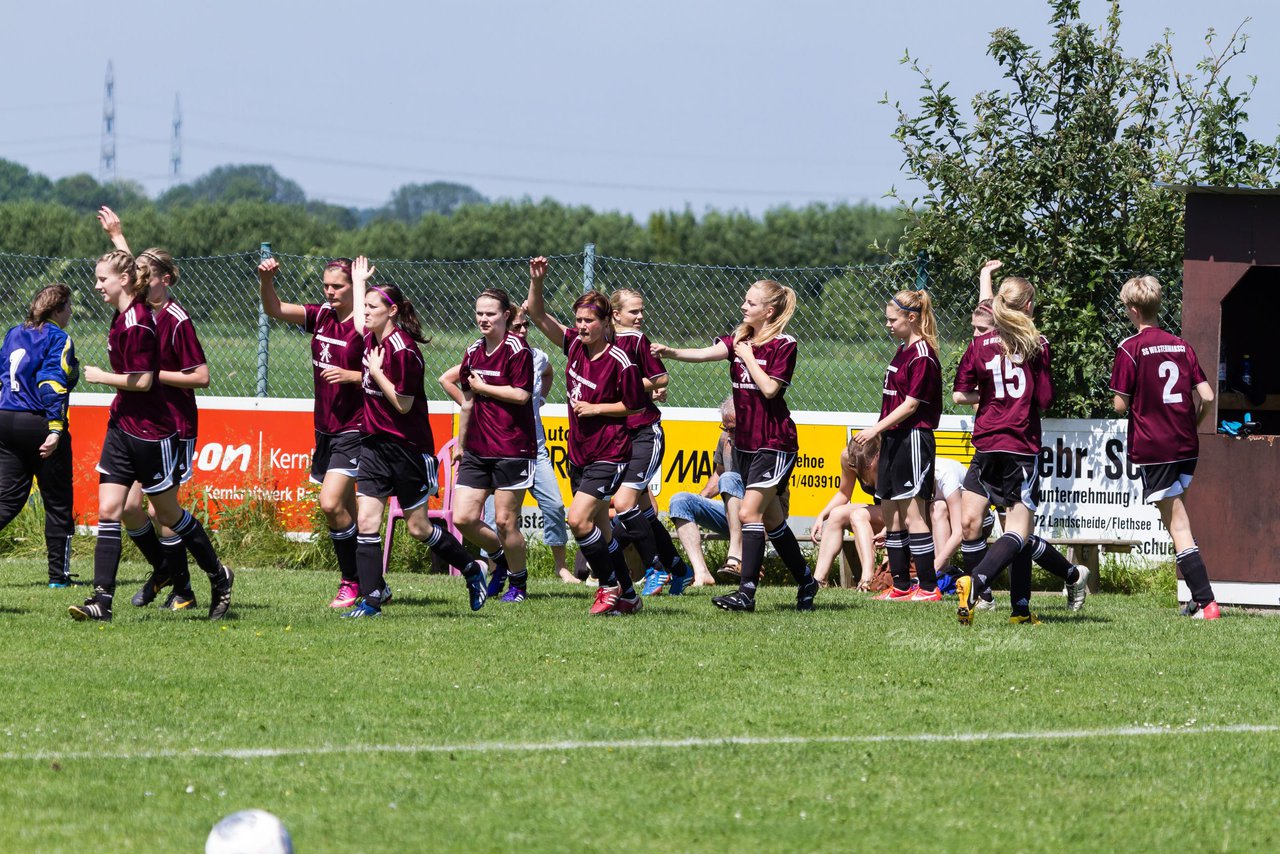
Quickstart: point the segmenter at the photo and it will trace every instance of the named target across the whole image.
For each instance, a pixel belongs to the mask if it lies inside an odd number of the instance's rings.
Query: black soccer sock
[[[434,552],[447,562],[450,566],[462,571],[464,575],[472,575],[475,568],[471,565],[477,560],[471,556],[454,535],[437,522],[433,522],[431,533],[422,540]]]
[[[98,525],[98,531],[94,555],[94,576],[93,580],[95,591],[111,596],[114,592],[122,548],[121,535],[121,525],[119,521],[108,521],[100,519]]]
[[[1198,546],[1193,546],[1175,555],[1175,560],[1177,568],[1182,575],[1188,586],[1192,599],[1199,605],[1204,606],[1216,600],[1212,589],[1205,565]]]
[[[510,569],[504,550],[501,546],[498,550],[489,554],[489,558],[493,561],[496,569],[509,574]]]
[[[1014,556],[1009,569],[1011,612],[1016,615],[1027,615],[1030,609],[1031,585],[1032,577],[1031,570],[1033,549],[1029,542]]]
[[[963,540],[961,547],[964,565],[964,574],[972,576],[974,570],[986,555],[988,547],[984,532],[984,538],[976,540]],[[983,589],[979,595],[984,601],[992,601],[993,597],[989,589]]]
[[[1015,533],[1006,533],[991,545],[981,563],[973,570],[973,591],[972,596],[976,597],[989,588],[998,575],[1008,566],[1025,545],[1023,539]]]
[[[908,548],[907,531],[886,531],[885,538],[885,545],[891,574],[893,578],[893,588],[903,593],[911,588],[910,573],[910,553]]]
[[[381,590],[384,584],[382,568],[382,541],[379,531],[357,534],[355,538],[355,558],[360,596],[367,598]]]
[[[643,514],[653,536],[658,554],[667,569],[673,571],[680,567],[683,562],[676,548],[670,532],[661,521],[656,510],[652,507],[644,509]]]
[[[805,584],[811,578],[812,574],[796,537],[785,521],[779,528],[768,532],[768,539],[791,573],[798,584]]]
[[[747,523],[742,526],[742,558],[739,590],[754,598],[761,577],[765,548],[766,531],[763,523]]]
[[[935,591],[937,587],[937,579],[935,567],[935,548],[932,533],[907,533],[909,551],[915,563],[919,586],[922,591],[929,592]]]
[[[613,573],[609,552],[609,546],[604,540],[602,532],[594,526],[586,537],[574,537],[580,551],[584,556],[592,574],[603,586],[611,586],[608,582]]]
[[[340,572],[341,578],[345,581],[358,581],[357,546],[357,525],[353,522],[346,530],[329,529],[329,534]]]
[[[144,558],[156,573],[163,576],[165,571],[165,562],[163,549],[152,523],[149,519],[141,528],[128,530],[129,536]]]
[[[522,570],[518,572],[509,572],[508,578],[511,586],[527,592],[527,581],[528,575],[526,570]]]
[[[635,591],[630,569],[627,564],[623,547],[617,539],[611,539],[608,545],[610,563],[613,571],[612,584],[619,588],[619,595],[625,598],[631,598],[635,596]]]
[[[194,558],[200,568],[212,581],[219,578],[221,574],[221,565],[203,525],[188,512],[184,510],[182,518],[172,528]]]
[[[187,550],[178,536],[164,538],[160,540],[163,556],[165,573],[175,592],[184,592],[190,588],[190,575],[187,557]]]
[[[1028,538],[1027,542],[1030,549],[1030,557],[1042,568],[1069,583],[1075,583],[1079,577],[1079,572],[1058,550],[1041,537],[1033,535]]]
[[[61,582],[69,577],[72,537],[68,535],[46,533],[46,547],[48,562],[48,574],[50,582]]]
[[[657,548],[652,530],[641,509],[637,506],[616,515],[618,526],[624,529],[627,537],[637,550],[645,568],[653,567],[659,571],[666,571],[667,567],[665,563],[658,555]]]

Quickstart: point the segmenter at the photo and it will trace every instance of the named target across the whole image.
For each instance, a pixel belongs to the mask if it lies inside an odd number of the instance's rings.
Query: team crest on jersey
[[[331,361],[332,356],[330,343],[322,341],[320,351],[320,361],[327,363]]]
[[[739,361],[738,364],[740,371],[740,382],[745,383],[751,382],[751,377],[750,372],[745,363]]]
[[[582,384],[579,382],[575,382],[571,388],[569,396],[571,400],[580,400],[582,397]]]

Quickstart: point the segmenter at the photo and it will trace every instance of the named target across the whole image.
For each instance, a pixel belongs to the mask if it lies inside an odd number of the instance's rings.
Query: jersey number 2
[[[1178,404],[1183,401],[1183,393],[1172,391],[1180,378],[1180,372],[1175,362],[1167,360],[1158,365],[1158,375],[1166,380],[1161,401],[1167,405]]]
[[[1006,356],[997,355],[983,365],[992,373],[995,396],[998,400],[1007,397],[1020,398],[1026,393],[1026,375],[1023,367],[1016,365]]]

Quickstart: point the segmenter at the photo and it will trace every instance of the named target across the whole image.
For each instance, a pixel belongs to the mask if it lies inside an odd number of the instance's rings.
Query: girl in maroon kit
[[[319,505],[326,518],[340,573],[340,588],[328,607],[351,608],[360,597],[356,560],[356,485],[363,420],[364,395],[361,389],[364,342],[353,323],[353,299],[352,260],[340,257],[327,263],[323,273],[324,304],[301,304],[282,303],[273,284],[280,265],[273,257],[258,265],[261,303],[267,316],[299,326],[312,335],[311,345],[315,402],[314,411],[315,443],[310,474],[311,481],[320,485]]]
[[[648,398],[643,411],[627,418],[632,437],[632,455],[621,489],[614,495],[615,523],[624,539],[635,546],[647,569],[641,595],[681,594],[694,578],[693,572],[678,555],[670,534],[660,521],[649,492],[649,483],[661,469],[665,446],[665,436],[661,423],[661,413],[654,400],[664,400],[669,377],[660,359],[653,355],[650,342],[642,330],[644,318],[644,299],[638,291],[620,288],[611,295],[612,317],[616,335],[614,344],[625,352],[640,371]]]
[[[1019,552],[1010,566],[1010,584],[1013,601],[1026,597],[1029,605],[1032,562],[1064,581],[1068,610],[1080,611],[1087,595],[1089,569],[1082,565],[1072,565],[1061,552],[1041,537],[1031,534],[1027,539],[1027,547]],[[986,555],[988,539],[996,521],[989,508],[991,503],[981,482],[980,465],[971,465],[965,477],[962,496],[962,549],[965,573],[970,576]],[[985,262],[979,273],[979,302],[971,317],[974,339],[984,339],[994,334],[994,289],[992,274],[1003,266],[1001,261],[992,259]],[[982,592],[975,606],[976,610],[990,610],[996,606],[989,588]],[[1034,293],[1033,287],[1026,311],[1033,309]],[[1037,454],[1040,434],[1037,426],[1034,436]],[[1047,357],[1049,352],[1047,342],[1044,351]],[[963,391],[957,384],[956,391]]]
[[[795,291],[772,280],[761,280],[749,287],[741,307],[743,320],[732,335],[722,336],[709,348],[679,349],[653,344],[654,355],[690,362],[730,361],[730,376],[736,413],[734,461],[746,489],[740,510],[743,554],[739,590],[711,600],[719,608],[731,611],[753,611],[764,555],[766,535],[798,583],[796,610],[812,610],[819,585],[812,575],[777,494],[787,484],[798,453],[797,431],[783,396],[795,370],[797,354],[796,340],[783,332],[796,307]]]
[[[376,270],[362,255],[353,262],[353,321],[364,342],[363,421],[357,491],[357,566],[361,601],[343,617],[374,617],[391,600],[391,592],[383,579],[380,529],[388,496],[395,495],[403,511],[408,533],[426,544],[465,577],[472,610],[479,610],[487,599],[484,565],[469,554],[451,533],[428,516],[427,500],[438,492],[437,463],[424,386],[424,362],[417,344],[426,343],[413,305],[393,283],[369,284]]]
[[[1185,503],[1198,459],[1197,426],[1209,413],[1214,394],[1191,346],[1184,340],[1160,328],[1157,320],[1161,294],[1160,282],[1151,275],[1127,280],[1119,296],[1137,332],[1118,346],[1110,383],[1115,411],[1128,414],[1128,459],[1139,467],[1145,503],[1155,503],[1174,544],[1176,565],[1188,585],[1191,597],[1180,613],[1195,619],[1219,619],[1220,613],[1206,568],[1193,535]]]
[[[533,402],[534,376],[532,351],[519,336],[507,331],[517,309],[504,289],[488,288],[476,300],[475,315],[482,337],[468,348],[457,371],[457,389],[462,398],[457,435],[461,456],[453,498],[454,522],[469,540],[483,547],[495,563],[494,580],[500,584],[503,575],[511,582],[503,602],[521,602],[527,597],[526,540],[519,529],[519,513],[526,491],[533,484],[537,447]],[[489,496],[493,495],[496,531],[484,521],[484,505]],[[489,593],[495,595],[499,586],[490,584]]]
[[[592,615],[631,614],[640,610],[642,604],[609,521],[609,500],[622,484],[632,453],[632,441],[626,418],[643,410],[647,399],[639,370],[623,351],[615,346],[610,303],[603,294],[593,291],[582,295],[574,303],[574,328],[568,328],[546,313],[543,286],[548,259],[539,256],[530,261],[530,286],[527,309],[530,320],[567,354],[566,376],[569,404],[569,429],[568,450],[573,497],[568,512],[568,525],[600,586],[590,611]]]
[[[191,318],[170,293],[170,288],[178,282],[178,266],[168,251],[152,247],[136,257],[136,264],[148,268],[150,286],[146,298],[154,320],[160,348],[160,364],[157,377],[177,427],[174,451],[176,483],[186,484],[193,476],[193,460],[198,428],[198,410],[194,390],[210,386],[210,374],[204,353]],[[172,591],[163,605],[170,610],[183,610],[197,604],[192,588],[186,550],[174,532],[162,527],[157,541],[154,524],[154,506],[144,510],[141,484],[135,482],[128,495],[122,519],[132,540],[153,566],[152,573],[132,599],[134,606],[149,606],[164,586],[172,585]],[[99,220],[117,248],[130,252],[119,217],[107,206],[99,210]]]
[[[880,417],[876,424],[857,433],[852,441],[863,445],[880,435],[881,441],[875,496],[881,499],[885,523],[885,543],[894,585],[878,598],[899,601],[941,601],[937,585],[934,545],[929,523],[929,504],[934,493],[935,430],[942,414],[941,369],[937,354],[936,322],[927,290],[901,291],[891,298],[885,309],[886,325],[892,336],[902,341],[886,372]],[[919,587],[912,588],[909,565],[914,557]]]
[[[109,333],[110,372],[90,365],[84,370],[84,381],[103,384],[116,389],[99,463],[99,529],[94,561],[94,594],[82,605],[68,609],[75,620],[110,621],[121,550],[120,523],[131,486],[137,481],[152,504],[157,521],[174,532],[209,577],[211,585],[210,620],[224,617],[229,608],[234,577],[230,570],[221,565],[201,523],[178,505],[175,465],[175,421],[156,376],[160,369],[160,347],[152,314],[145,301],[152,267],[136,265],[132,256],[121,249],[102,256],[95,269],[96,288],[116,311]],[[150,538],[160,547],[153,530]]]
[[[1010,592],[1013,623],[1038,623],[1029,606],[1034,518],[1039,496],[1038,456],[1041,440],[1040,412],[1052,405],[1053,392],[1048,341],[1038,332],[1032,319],[1034,288],[1025,278],[1006,277],[992,303],[994,332],[971,339],[957,371],[952,400],[961,405],[978,404],[972,439],[976,452],[966,477],[962,512],[967,541],[990,503],[1006,509],[1005,533],[957,584],[958,605],[957,616],[962,624],[970,624],[980,596],[1004,568],[1012,564]],[[1078,586],[1083,588],[1084,578],[1077,575]],[[966,563],[971,559],[966,547]]]

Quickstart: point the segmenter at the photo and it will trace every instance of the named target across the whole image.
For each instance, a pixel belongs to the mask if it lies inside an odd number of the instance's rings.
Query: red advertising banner
[[[184,504],[207,506],[214,523],[221,508],[240,504],[246,497],[265,497],[277,504],[282,520],[290,531],[310,531],[316,486],[310,483],[309,475],[314,443],[312,401],[291,399],[200,397],[199,432],[193,463],[194,475],[181,494]],[[112,394],[73,394],[69,421],[73,440],[74,462],[75,515],[78,524],[96,525],[98,475],[95,469],[105,434]],[[453,414],[447,403],[431,406],[430,419],[437,450],[453,436]]]

